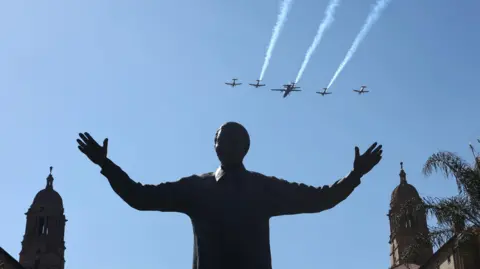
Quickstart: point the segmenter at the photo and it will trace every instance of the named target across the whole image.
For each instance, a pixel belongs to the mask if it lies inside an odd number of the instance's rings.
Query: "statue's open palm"
[[[89,133],[85,132],[86,133],[79,133],[80,139],[77,139],[78,145],[79,150],[83,153],[94,163],[101,166],[103,164],[107,157],[108,141],[107,137],[103,142],[103,146],[101,146],[93,139]]]
[[[377,143],[373,143],[367,150],[364,154],[360,155],[359,148],[355,146],[355,151],[354,170],[358,172],[362,175],[364,175],[368,173],[371,169],[379,163],[382,157],[382,145],[377,146]]]

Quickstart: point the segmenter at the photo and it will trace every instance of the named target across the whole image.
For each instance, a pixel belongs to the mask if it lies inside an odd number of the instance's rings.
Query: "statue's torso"
[[[262,198],[263,191],[262,182],[263,175],[249,172],[241,175],[242,178],[226,176],[217,181],[212,173],[206,174],[199,177],[198,189],[195,195],[196,204],[190,214],[195,236],[194,268],[204,269],[231,268],[250,268],[267,269],[271,268],[269,237],[269,217],[266,212]]]

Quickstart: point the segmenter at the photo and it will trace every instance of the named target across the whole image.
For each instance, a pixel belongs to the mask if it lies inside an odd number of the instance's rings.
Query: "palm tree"
[[[476,152],[473,146],[469,145],[474,158],[474,163],[470,164],[457,154],[447,151],[440,151],[430,156],[424,165],[423,172],[424,176],[429,176],[436,172],[442,172],[446,178],[453,178],[456,182],[458,189],[458,194],[454,196],[445,198],[433,197],[422,197],[423,203],[415,209],[418,210],[424,210],[427,214],[436,218],[436,224],[429,227],[429,235],[418,234],[416,242],[409,247],[402,255],[405,257],[416,255],[416,250],[420,248],[423,244],[428,244],[438,249],[455,235],[457,238],[455,245],[456,247],[473,235],[478,234],[478,230],[471,227],[480,228],[480,157]],[[412,205],[410,201],[403,205],[396,218],[399,222],[402,216],[406,213]]]
[[[460,238],[466,238],[470,233],[472,227],[480,227],[480,158],[476,152],[474,147],[470,143],[470,148],[474,158],[474,163],[470,164],[458,155],[448,151],[441,151],[430,156],[424,165],[423,172],[424,176],[429,176],[434,172],[442,172],[446,178],[453,178],[456,182],[458,190],[458,194],[452,197],[443,198],[431,197],[427,197],[423,198],[425,210],[430,215],[435,217],[437,221],[436,225],[430,227],[430,236],[429,240],[434,246],[439,247],[452,237],[454,233],[451,226],[456,226]]]

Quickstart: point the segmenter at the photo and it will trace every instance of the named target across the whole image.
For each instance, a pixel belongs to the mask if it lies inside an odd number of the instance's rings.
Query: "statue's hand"
[[[376,142],[370,146],[364,154],[360,155],[359,148],[355,147],[354,171],[358,173],[362,176],[366,174],[375,166],[379,163],[382,157],[382,145],[377,146]]]
[[[103,141],[103,146],[101,146],[91,137],[89,133],[85,132],[84,134],[80,133],[79,135],[81,139],[77,139],[78,145],[79,143],[78,149],[82,152],[94,163],[98,165],[102,166],[104,162],[107,158],[108,138]]]

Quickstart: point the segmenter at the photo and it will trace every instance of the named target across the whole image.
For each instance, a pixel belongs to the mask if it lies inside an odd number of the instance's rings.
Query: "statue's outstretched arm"
[[[194,194],[192,187],[194,182],[193,177],[187,178],[183,178],[175,182],[162,183],[158,185],[143,185],[134,181],[118,166],[110,160],[108,158],[102,166],[101,172],[108,180],[114,191],[129,205],[133,208],[144,211],[149,210],[153,210],[169,212],[177,212],[188,213],[191,208],[193,199],[192,195]]]
[[[267,212],[272,216],[308,213],[317,213],[332,208],[347,198],[360,183],[360,175],[352,171],[348,176],[336,182],[330,186],[316,187],[308,186],[304,184],[292,183],[285,180],[274,178],[266,178],[264,187],[266,199]]]
[[[265,183],[264,187],[266,199],[267,212],[272,216],[305,213],[315,213],[332,208],[347,198],[360,183],[360,178],[371,170],[375,166],[379,163],[382,158],[382,145],[379,145],[375,142],[368,148],[364,154],[360,154],[359,148],[355,146],[355,158],[352,172],[344,178],[335,182],[333,185],[315,188],[304,184],[291,183],[284,180],[273,178],[265,178]]]

